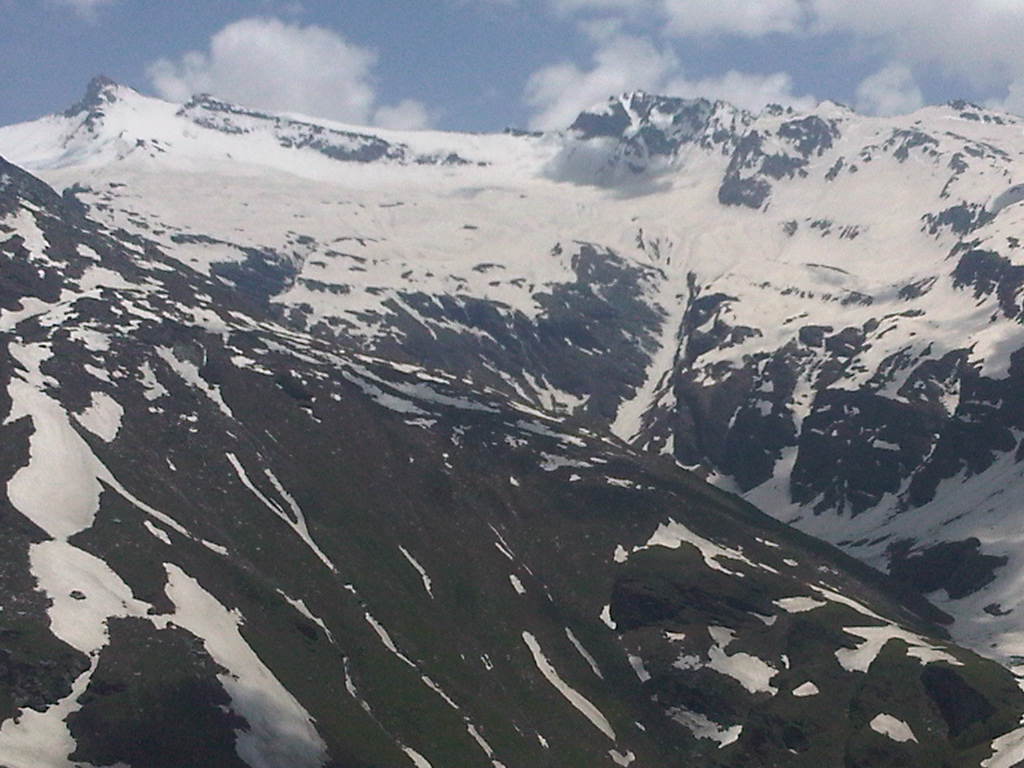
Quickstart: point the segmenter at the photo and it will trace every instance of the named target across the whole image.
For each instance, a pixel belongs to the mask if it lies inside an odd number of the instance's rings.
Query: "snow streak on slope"
[[[600,731],[613,741],[617,738],[611,725],[606,718],[591,702],[565,683],[545,655],[535,637],[530,633],[524,631],[522,636],[524,642],[529,649],[539,670],[549,683],[553,686]]]

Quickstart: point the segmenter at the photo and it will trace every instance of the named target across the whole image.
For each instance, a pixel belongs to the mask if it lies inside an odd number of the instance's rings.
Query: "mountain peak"
[[[692,99],[655,95],[642,91],[634,91],[611,97],[605,102],[580,113],[569,129],[583,138],[621,138],[642,132],[646,127],[676,133],[681,128],[689,128],[685,132],[691,135],[705,127],[715,108],[713,103],[704,98]]]
[[[89,81],[82,99],[70,107],[64,112],[64,116],[71,117],[87,112],[90,117],[100,116],[103,105],[112,103],[117,100],[117,91],[121,86],[114,80],[101,74],[95,76]]]

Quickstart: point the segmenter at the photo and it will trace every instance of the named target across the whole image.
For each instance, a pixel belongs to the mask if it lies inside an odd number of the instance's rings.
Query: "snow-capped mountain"
[[[1013,664],[1021,649],[1019,522],[1022,433],[1019,231],[1023,137],[1017,119],[959,103],[890,119],[866,118],[827,102],[808,115],[775,108],[755,116],[725,104],[631,93],[581,115],[565,133],[481,135],[382,131],[249,110],[204,95],[175,106],[98,78],[67,113],[1,129],[0,219],[4,519],[5,638],[0,765],[27,765],[213,765],[662,765],[680,758],[709,765],[1011,765],[1019,758],[1024,697],[1009,672],[962,646]],[[896,576],[895,582],[758,513],[730,492]]]

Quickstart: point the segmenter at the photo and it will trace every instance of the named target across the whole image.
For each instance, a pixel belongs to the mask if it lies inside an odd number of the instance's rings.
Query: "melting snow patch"
[[[419,574],[425,590],[429,596],[433,599],[432,586],[432,582],[429,576],[425,570],[421,565],[403,546],[399,546],[399,549],[405,558]]]
[[[810,597],[800,597],[799,596],[774,600],[772,604],[789,613],[798,613],[807,612],[825,606],[826,602],[817,600]]]
[[[468,733],[476,742],[487,757],[492,760],[492,764],[493,768],[504,768],[503,764],[493,759],[494,757],[494,752],[490,745],[483,737],[473,723],[467,720],[466,725]]]
[[[56,538],[65,538],[91,526],[98,507],[102,487],[97,479],[102,466],[86,443],[71,426],[63,407],[32,385],[42,386],[41,377],[32,383],[13,377],[8,388],[13,404],[6,424],[26,416],[31,417],[34,430],[29,440],[30,462],[13,475],[7,485],[7,495],[12,505],[50,535]],[[11,353],[15,354],[15,345],[11,345]],[[60,482],[53,482],[53,478],[60,478]]]
[[[813,696],[819,694],[819,688],[812,682],[808,681],[799,686],[792,691],[792,695],[799,698]]]
[[[209,655],[227,671],[218,676],[232,700],[234,709],[249,722],[249,731],[237,731],[236,747],[239,757],[255,768],[269,768],[282,765],[320,767],[327,761],[326,746],[314,727],[309,714],[263,663],[238,631],[243,619],[237,611],[229,611],[192,578],[174,564],[164,564],[168,577],[167,594],[177,609],[166,620],[202,638]]]
[[[635,756],[632,751],[622,753],[613,749],[609,751],[609,755],[615,764],[626,768],[634,762]]]
[[[416,768],[433,768],[430,762],[420,754],[411,748],[406,746],[401,746],[402,750],[410,759]]]
[[[73,764],[66,758],[77,748],[65,722],[66,718],[81,707],[78,700],[86,690],[95,666],[75,678],[70,694],[41,712],[28,708],[21,710],[18,717],[6,720],[0,728],[0,763],[11,768],[73,768]]]
[[[329,640],[334,644],[334,637],[323,621],[312,613],[301,599],[293,599],[284,592],[279,589],[277,591],[296,611],[309,620],[319,626]]]
[[[898,639],[908,643],[907,655],[916,658],[923,664],[942,661],[955,665],[962,666],[961,662],[948,653],[930,644],[921,636],[891,624],[878,627],[844,627],[843,631],[861,638],[865,641],[854,649],[842,648],[835,652],[835,656],[842,667],[848,671],[867,672],[878,655],[890,640]]]
[[[93,655],[108,642],[107,618],[118,616],[146,616],[149,605],[134,598],[130,589],[104,561],[63,541],[51,540],[30,546],[29,554],[32,573],[51,601],[48,611],[51,633],[83,653]],[[77,599],[71,595],[84,595],[84,599]]]
[[[891,715],[882,713],[876,716],[870,723],[871,729],[880,734],[886,736],[896,742],[905,742],[912,741],[917,742],[916,738],[908,724],[903,721],[898,719]]]
[[[167,532],[152,523],[148,520],[144,520],[143,523],[148,532],[168,546],[172,544],[171,540]]]
[[[512,586],[519,595],[526,595],[526,590],[519,578],[513,574],[509,574],[509,579]]]
[[[734,631],[721,627],[708,627],[709,632],[715,644],[709,649],[709,660],[707,667],[736,680],[750,693],[768,693],[774,695],[779,691],[769,684],[778,673],[776,669],[761,659],[746,653],[741,652],[730,655],[726,653],[726,647],[734,640]]]
[[[219,555],[227,557],[230,554],[228,549],[224,546],[204,539],[200,541],[203,546]]]
[[[670,519],[668,523],[660,524],[645,545],[633,549],[633,553],[656,546],[677,549],[684,543],[690,544],[699,550],[707,567],[720,572],[739,577],[745,574],[729,570],[718,562],[718,558],[732,559],[754,567],[760,567],[750,560],[740,551],[723,547],[693,532],[682,524]]]
[[[92,400],[90,405],[83,413],[76,415],[76,419],[82,426],[107,443],[113,442],[120,429],[124,410],[115,400],[104,392],[92,393]]]
[[[421,675],[421,680],[427,688],[437,695],[449,706],[456,711],[462,709],[446,694],[442,688],[427,675]]]
[[[616,742],[616,736],[610,723],[598,709],[588,700],[564,682],[556,670],[544,654],[535,637],[531,633],[523,631],[522,639],[531,652],[535,663],[541,673],[548,681],[554,687],[580,712],[599,730],[612,740]]]
[[[1024,757],[1024,727],[1020,727],[994,740],[991,745],[993,754],[981,763],[982,768],[1016,768]]]
[[[641,657],[630,654],[628,658],[630,664],[638,678],[642,682],[646,682],[651,679],[651,675],[647,670]]]
[[[394,655],[410,667],[416,668],[416,664],[400,652],[387,631],[369,612],[365,612],[364,617],[376,633],[384,646]]]
[[[566,635],[577,651],[587,662],[596,676],[604,680],[604,676],[592,655],[588,652],[572,631],[567,626],[565,629]]]
[[[336,571],[335,566],[312,539],[302,512],[294,500],[284,489],[273,474],[268,470],[264,471],[278,492],[288,504],[294,516],[290,517],[280,505],[270,499],[254,485],[238,458],[233,453],[227,452],[226,457],[244,486],[261,501],[263,505],[289,526],[293,531],[321,561],[332,571]]]
[[[610,629],[615,630],[617,629],[617,623],[611,618],[610,609],[610,605],[606,604],[602,609],[600,616],[601,621]]]
[[[708,739],[718,742],[719,748],[723,748],[738,740],[742,731],[742,725],[727,727],[722,726],[710,720],[707,716],[678,706],[667,711],[668,716],[688,729],[697,739]]]
[[[573,468],[589,468],[593,466],[590,463],[562,456],[555,455],[547,453],[541,453],[542,461],[540,465],[541,469],[547,472],[552,472],[564,467]]]
[[[227,417],[233,419],[233,413],[222,397],[218,386],[212,385],[203,378],[197,366],[191,362],[178,360],[169,348],[159,347],[155,351],[173,371],[186,383],[206,395],[220,410]]]

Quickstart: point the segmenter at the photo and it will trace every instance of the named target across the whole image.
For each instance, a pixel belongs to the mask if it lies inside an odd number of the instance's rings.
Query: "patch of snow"
[[[286,494],[274,475],[267,469],[266,474],[276,488],[288,501],[295,518],[291,517],[275,502],[270,499],[255,486],[237,457],[232,452],[227,452],[225,456],[241,482],[265,507],[271,511],[293,531],[313,553],[325,565],[332,571],[337,572],[334,564],[312,539],[305,522],[304,516],[292,497]]]
[[[98,660],[94,659],[91,667],[76,678],[69,694],[41,712],[30,708],[22,709],[17,717],[5,720],[0,728],[0,763],[9,768],[77,768],[79,763],[73,763],[67,758],[77,747],[65,721],[67,717],[81,708],[79,700],[87,687]]]
[[[906,722],[900,720],[889,714],[881,713],[871,720],[870,725],[871,729],[880,734],[900,743],[911,741],[916,742],[918,741],[910,727]]]
[[[824,606],[828,603],[809,597],[796,596],[774,600],[772,604],[789,613],[798,613],[807,612]]]
[[[617,630],[617,623],[611,618],[610,609],[610,605],[606,604],[602,609],[600,616],[601,621],[611,630]]]
[[[743,652],[728,654],[725,649],[734,640],[734,632],[726,628],[713,626],[708,629],[714,643],[708,651],[709,660],[706,666],[737,681],[750,693],[768,693],[774,696],[779,690],[769,684],[778,673],[777,669],[759,658]]]
[[[105,442],[110,443],[115,439],[121,427],[124,410],[120,404],[104,392],[93,392],[91,398],[91,404],[85,411],[75,416],[77,422]]]
[[[277,593],[298,612],[303,616],[318,626],[324,633],[330,642],[335,643],[333,634],[327,627],[323,620],[311,612],[302,599],[294,599],[278,588]]]
[[[628,660],[630,665],[641,682],[646,682],[650,680],[651,676],[645,666],[642,658],[636,655],[628,654]]]
[[[612,741],[616,741],[615,733],[606,717],[588,700],[564,682],[556,670],[544,654],[537,640],[531,633],[524,631],[522,635],[522,639],[529,649],[538,669],[548,682],[575,708]]]
[[[865,641],[853,649],[843,648],[836,650],[835,655],[841,666],[848,671],[867,672],[878,655],[890,640],[898,639],[908,644],[907,655],[918,659],[923,665],[941,661],[962,667],[962,663],[949,653],[933,645],[921,636],[891,624],[881,626],[843,627],[844,632],[861,638]]]
[[[410,747],[402,745],[401,750],[409,757],[415,768],[434,768],[429,761],[416,751]]]
[[[143,523],[148,532],[168,546],[172,544],[171,540],[167,532],[155,525],[150,520],[144,520]]]
[[[509,580],[512,586],[516,592],[520,595],[526,595],[526,590],[519,578],[513,574],[509,574]]]
[[[201,392],[216,405],[223,414],[230,419],[234,419],[233,413],[221,396],[220,387],[209,383],[202,376],[197,366],[189,361],[181,361],[176,357],[171,349],[164,347],[156,347],[156,353],[185,383]]]
[[[406,656],[401,653],[384,626],[377,621],[369,612],[364,612],[364,618],[377,635],[384,647],[404,663],[412,668],[416,668],[416,664]]]
[[[609,755],[614,763],[625,768],[632,764],[635,760],[635,756],[632,751],[622,752],[613,749],[609,751]]]
[[[408,551],[404,546],[399,545],[399,549],[406,559],[419,574],[425,590],[431,599],[435,598],[432,592],[432,581],[424,568]]]
[[[712,721],[705,715],[680,707],[667,710],[668,716],[688,729],[696,738],[712,740],[718,743],[720,750],[738,740],[742,732],[742,725],[728,726],[722,726]]]
[[[744,574],[730,570],[718,562],[718,558],[729,559],[744,563],[752,567],[762,567],[747,558],[741,551],[721,546],[695,533],[684,525],[670,518],[668,523],[660,524],[645,545],[632,548],[633,553],[656,546],[675,549],[686,543],[698,549],[707,567],[720,572],[743,578]]]
[[[566,627],[565,631],[568,638],[576,650],[584,659],[588,664],[595,675],[600,679],[604,679],[603,674],[594,658],[586,649],[574,634],[570,628]]]
[[[1024,759],[1024,724],[1022,726],[993,740],[991,746],[993,754],[981,762],[982,768],[1017,768]]]
[[[238,631],[244,619],[237,610],[228,610],[195,580],[174,564],[165,563],[168,579],[166,591],[176,610],[165,621],[181,627],[201,638],[212,659],[227,671],[217,676],[232,700],[233,708],[248,721],[249,729],[236,731],[236,747],[239,757],[254,768],[277,768],[281,765],[320,768],[327,760],[326,745],[316,730],[310,715],[264,664]]]

